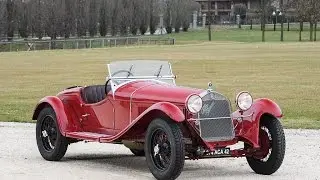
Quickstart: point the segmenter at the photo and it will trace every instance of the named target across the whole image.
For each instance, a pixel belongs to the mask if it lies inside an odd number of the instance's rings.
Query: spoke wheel
[[[52,116],[48,115],[49,116],[46,116],[42,122],[41,129],[41,137],[44,149],[49,152],[53,150],[54,150],[57,138],[57,131],[56,127],[55,122]]]
[[[38,117],[36,127],[36,138],[38,149],[42,157],[47,160],[52,161],[57,161],[61,159],[65,154],[69,143],[66,137],[62,136],[60,132],[58,124],[57,125],[56,115],[54,111],[51,107],[47,107],[43,109],[42,109]]]
[[[153,133],[151,141],[152,143],[151,153],[152,155],[152,159],[156,167],[160,170],[166,170],[169,166],[170,165],[171,151],[170,143],[168,140],[167,134],[162,129],[158,129]]]
[[[247,161],[249,165],[256,173],[261,174],[268,175],[272,174],[277,171],[280,167],[283,161],[285,153],[285,137],[283,129],[281,124],[278,119],[273,117],[266,116],[260,120],[260,126],[259,139],[260,149],[255,152],[250,156],[247,157]],[[252,148],[246,144],[245,149]]]
[[[145,154],[147,163],[150,170],[156,179],[165,180],[176,179],[180,175],[184,165],[185,155],[185,151],[184,147],[183,136],[180,127],[175,123],[170,120],[159,119],[155,119],[149,124],[146,135],[145,144]]]

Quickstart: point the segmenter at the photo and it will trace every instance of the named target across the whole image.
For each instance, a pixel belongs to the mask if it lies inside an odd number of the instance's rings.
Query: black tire
[[[59,161],[65,154],[67,150],[68,146],[68,141],[60,132],[59,127],[56,120],[56,115],[54,111],[51,107],[47,107],[43,109],[42,110],[39,114],[36,125],[36,138],[38,149],[40,153],[43,158],[49,161]]]
[[[156,179],[163,180],[167,180],[176,179],[180,175],[182,170],[184,166],[185,156],[185,151],[184,147],[183,136],[180,127],[175,123],[168,120],[168,121],[161,119],[155,119],[149,124],[146,135],[145,144],[145,154],[147,163],[150,170]],[[160,139],[154,139],[158,137]]]
[[[269,138],[271,146],[269,150],[269,154],[265,158],[267,159],[261,159],[254,157],[256,156],[248,157],[247,156],[247,161],[252,170],[258,174],[268,175],[272,174],[277,171],[280,167],[282,163],[284,158],[286,145],[285,141],[285,137],[282,125],[278,119],[273,117],[266,117],[262,119],[261,118],[260,127],[260,131],[262,131],[266,131],[261,128],[265,128],[269,131],[268,135],[271,136],[271,139]],[[248,145],[246,145],[246,148],[248,148]],[[261,136],[261,132],[260,132],[260,136]],[[270,152],[271,149],[271,154]]]
[[[136,156],[142,156],[140,157],[145,156],[145,151],[143,150],[134,149],[130,149],[131,152]]]

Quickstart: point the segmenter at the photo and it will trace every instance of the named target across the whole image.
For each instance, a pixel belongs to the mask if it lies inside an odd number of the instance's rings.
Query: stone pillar
[[[163,20],[163,14],[160,14],[159,16],[160,20],[158,21],[160,21],[159,26],[160,26],[160,30],[161,32],[159,33],[163,34],[164,23]]]
[[[193,16],[193,28],[196,29],[197,27],[197,11],[194,11]]]
[[[218,15],[218,3],[219,2],[215,1],[215,15]]]
[[[247,5],[247,9],[250,9],[251,8],[251,4],[250,0],[248,0]]]
[[[205,28],[206,22],[206,14],[204,13],[202,17],[202,27]]]

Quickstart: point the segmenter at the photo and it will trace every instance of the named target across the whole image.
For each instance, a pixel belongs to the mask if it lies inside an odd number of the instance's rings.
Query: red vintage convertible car
[[[212,89],[210,83],[208,89],[199,89],[177,86],[175,82],[175,77],[172,72],[170,63],[163,61],[119,61],[108,64],[108,70],[109,74],[104,85],[97,85],[82,87],[71,87],[66,89],[54,96],[48,96],[39,101],[32,118],[37,121],[36,130],[36,139],[39,151],[43,158],[50,161],[58,161],[65,155],[68,145],[83,140],[104,143],[122,143],[138,156],[145,156],[148,167],[156,179],[174,179],[179,176],[183,168],[185,159],[195,159],[229,157],[246,157],[248,164],[256,173],[268,175],[276,172],[282,163],[285,152],[285,138],[283,129],[279,120],[283,115],[278,105],[271,100],[263,98],[254,100],[248,92],[240,92],[236,98],[237,111],[231,112],[231,103],[226,97]],[[230,146],[241,141],[243,145],[239,148],[230,148]]]

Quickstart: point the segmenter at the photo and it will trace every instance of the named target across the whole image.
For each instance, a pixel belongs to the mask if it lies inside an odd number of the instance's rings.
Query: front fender
[[[236,136],[243,138],[250,142],[253,146],[254,148],[258,148],[260,147],[259,143],[259,139],[260,121],[263,115],[267,115],[272,116],[277,118],[281,118],[283,116],[282,112],[280,108],[276,103],[269,99],[263,98],[254,101],[252,107],[248,110],[242,113],[238,110],[233,113],[232,116],[236,128],[235,130]],[[245,116],[242,118],[238,118],[242,116]]]
[[[143,116],[155,110],[160,111],[167,115],[170,119],[176,122],[181,122],[185,120],[185,117],[182,111],[175,105],[171,103],[167,102],[161,102],[154,104],[151,106],[140,115],[137,119],[139,119],[139,117]]]
[[[68,126],[68,121],[67,114],[66,114],[64,106],[62,102],[58,97],[54,96],[47,96],[40,100],[35,109],[33,115],[32,119],[35,120],[37,120],[38,116],[43,108],[50,106],[54,111],[56,115],[58,125],[61,133],[64,134],[65,134],[66,131]]]
[[[154,104],[147,109],[136,118],[129,126],[116,136],[116,138],[120,138],[124,139],[131,138],[139,136],[143,136],[143,133],[145,133],[148,126],[153,119],[158,118],[163,118],[168,119],[168,117],[170,121],[178,122],[176,123],[182,122],[186,119],[182,111],[175,105],[171,103],[167,102],[159,102],[155,104]]]

